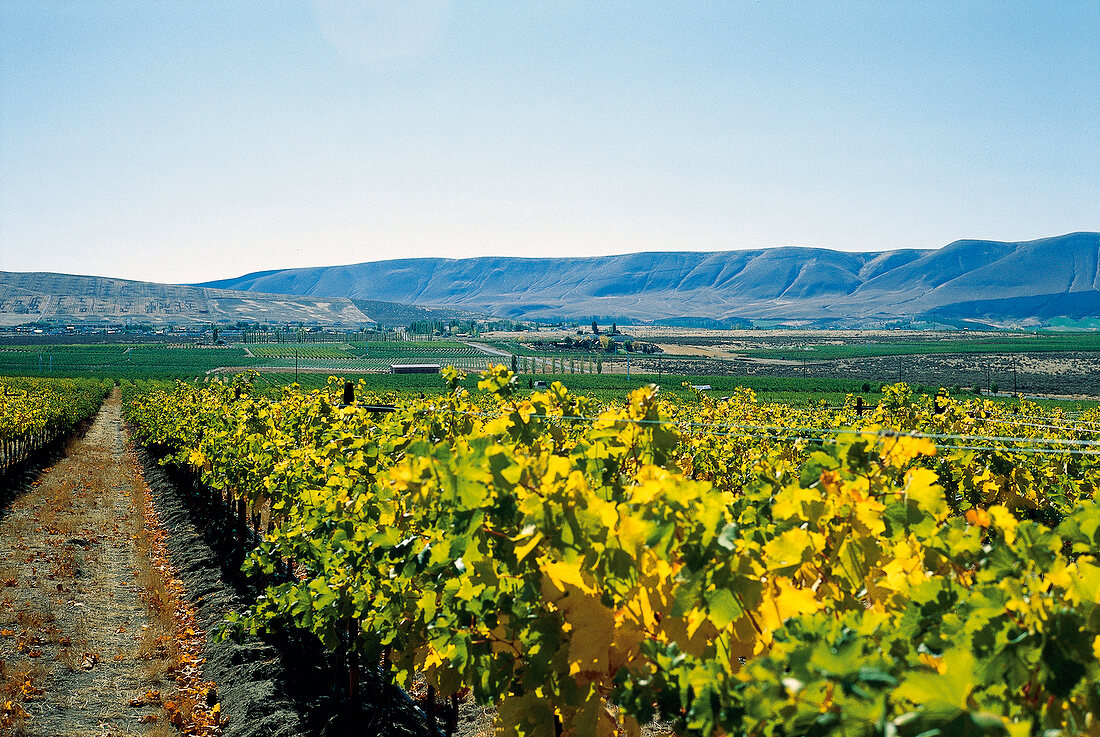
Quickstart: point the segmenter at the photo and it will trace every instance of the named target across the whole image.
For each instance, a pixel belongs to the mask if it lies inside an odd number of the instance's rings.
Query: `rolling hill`
[[[270,323],[297,323],[352,326],[374,323],[347,297],[297,296],[160,284],[100,277],[37,272],[0,272],[0,327],[44,321],[84,323],[140,324],[234,323],[238,321],[260,321]]]
[[[766,319],[825,324],[849,321],[885,321],[922,316],[980,320],[1012,324],[1040,324],[1056,317],[1100,317],[1100,232],[1083,232],[1025,242],[961,240],[936,250],[912,249],[857,253],[798,247],[722,252],[659,252],[585,258],[539,258],[485,257],[462,259],[426,258],[368,262],[353,265],[268,271],[198,285],[204,287],[328,298],[338,297],[448,307],[521,319],[589,319],[593,316],[662,322],[686,318],[716,323]]]

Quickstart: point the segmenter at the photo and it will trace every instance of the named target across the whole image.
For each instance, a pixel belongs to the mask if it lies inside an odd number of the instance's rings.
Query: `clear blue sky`
[[[370,1],[0,0],[0,269],[65,271],[177,282],[215,279],[257,270],[417,256],[588,255],[646,250],[727,250],[794,244],[849,250],[938,247],[961,237],[1022,240],[1100,227],[1100,2],[554,2]]]

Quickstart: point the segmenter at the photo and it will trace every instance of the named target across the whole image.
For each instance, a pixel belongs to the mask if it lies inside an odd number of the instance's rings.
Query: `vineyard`
[[[189,344],[122,345],[11,345],[0,347],[0,375],[55,377],[103,377],[133,379],[165,378],[188,379],[217,372],[234,373],[250,368],[272,372],[389,373],[393,363],[422,363],[449,364],[468,371],[482,371],[496,358],[464,344],[451,341],[369,341],[350,343],[286,343],[248,344],[246,348],[235,346],[200,346]]]
[[[353,359],[359,356],[355,353],[350,352],[348,344],[307,344],[275,344],[253,345],[249,347],[249,351],[253,356],[265,358],[294,358],[298,357],[304,359]]]
[[[263,370],[293,371],[296,367],[301,371],[336,373],[349,372],[389,373],[394,363],[429,363],[442,366],[450,364],[467,371],[482,371],[493,361],[495,357],[484,355],[478,356],[445,358],[433,355],[407,355],[400,357],[371,357],[343,359],[324,359],[284,358],[264,360]],[[442,385],[442,381],[436,376],[435,385]]]
[[[364,356],[372,356],[378,358],[406,359],[411,356],[431,356],[437,360],[455,357],[484,357],[484,353],[463,343],[452,341],[372,341],[351,343],[352,347]]]
[[[6,346],[0,349],[0,375],[55,377],[100,377],[123,378],[168,377],[193,377],[225,365],[244,367],[260,363],[260,359],[250,358],[239,348],[203,348],[163,344],[132,346],[107,345]]]
[[[914,340],[910,338],[890,340],[880,339],[856,343],[822,344],[783,348],[778,347],[749,350],[744,353],[749,356],[790,360],[800,360],[808,357],[825,359],[928,354],[975,354],[1024,352],[1035,353],[1094,351],[1100,350],[1100,336],[1093,334],[1081,334],[1036,333],[1023,335],[974,336],[968,339],[962,338]]]
[[[145,442],[166,452],[166,462],[192,466],[262,538],[246,565],[273,578],[266,593],[226,625],[225,636],[291,626],[313,633],[349,665],[349,689],[355,691],[356,663],[378,663],[404,687],[420,672],[430,688],[427,705],[460,693],[495,707],[503,734],[634,734],[654,717],[672,723],[678,734],[1057,734],[1095,731],[1100,701],[1100,508],[1093,498],[1100,475],[1100,414],[1069,415],[1033,405],[914,396],[904,384],[888,387],[876,408],[800,409],[760,403],[749,389],[724,400],[666,401],[656,387],[637,388],[624,403],[598,403],[557,385],[520,399],[511,372],[497,366],[481,376],[482,396],[460,389],[458,372],[447,372],[451,393],[403,402],[390,414],[341,403],[339,386],[266,398],[242,383],[131,394],[127,412]]]
[[[78,425],[95,414],[113,382],[101,382],[86,380],[7,379],[0,382],[0,472],[25,459],[40,448],[71,434]]]

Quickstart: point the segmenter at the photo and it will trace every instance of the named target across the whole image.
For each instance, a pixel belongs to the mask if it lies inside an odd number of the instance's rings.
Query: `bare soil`
[[[171,655],[149,647],[147,632],[158,625],[143,602],[142,571],[148,570],[135,544],[142,517],[132,502],[142,483],[131,458],[125,454],[118,394],[109,399],[89,430],[51,465],[28,465],[0,479],[6,501],[0,520],[0,684],[3,690],[0,735],[133,735],[170,734],[172,730],[159,716],[159,697],[171,697],[174,687],[164,668]],[[160,692],[156,705],[144,696],[150,692]]]

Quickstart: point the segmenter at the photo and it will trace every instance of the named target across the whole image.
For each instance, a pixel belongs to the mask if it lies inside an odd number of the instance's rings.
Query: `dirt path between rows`
[[[246,579],[239,569],[248,546],[219,498],[186,471],[161,466],[145,451],[128,444],[117,389],[84,435],[0,477],[0,737],[178,737],[182,734],[230,737],[333,737],[356,734],[419,737],[437,733],[406,694],[382,683],[375,668],[364,670],[360,697],[350,702],[341,691],[341,673],[312,636],[292,632],[216,643],[211,636],[225,616],[246,606],[262,589],[263,582]],[[460,712],[457,736],[490,734],[491,714],[466,702]]]
[[[118,391],[106,403],[85,435],[71,443],[67,453],[50,468],[24,470],[21,478],[4,478],[9,502],[0,515],[0,733],[33,735],[129,735],[168,734],[171,727],[158,717],[160,695],[170,696],[174,689],[164,670],[168,654],[143,601],[142,563],[136,543],[143,518],[133,502],[143,485],[131,455],[126,455]]]

